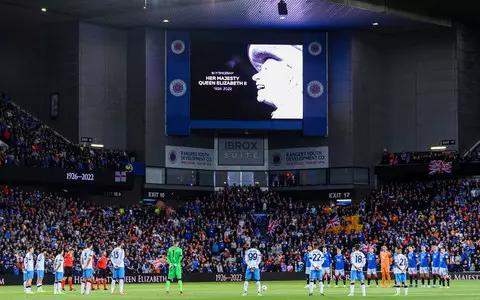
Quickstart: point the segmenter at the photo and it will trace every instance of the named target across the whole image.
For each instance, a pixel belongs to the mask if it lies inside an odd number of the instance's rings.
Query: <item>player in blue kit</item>
[[[323,253],[319,250],[317,245],[313,245],[313,250],[309,252],[309,258],[311,266],[310,275],[309,296],[313,296],[314,281],[318,278],[320,289],[320,293],[323,297],[323,293],[324,285],[322,279],[322,266],[324,262],[324,253]]]
[[[378,282],[377,270],[376,268],[378,261],[377,255],[374,252],[374,248],[370,248],[369,254],[367,256],[367,262],[368,260],[367,269],[367,287],[370,287],[370,284],[372,277],[375,279],[377,289],[379,287]]]
[[[337,254],[334,259],[335,265],[335,288],[338,288],[338,282],[340,278],[343,280],[343,284],[345,288],[346,286],[345,267],[345,258],[343,254],[342,253],[340,248],[337,248]]]
[[[439,278],[440,282],[439,283],[440,287],[445,287],[445,282],[447,282],[447,288],[451,287],[450,286],[450,280],[448,274],[448,265],[450,258],[449,254],[446,252],[445,248],[441,248],[439,259]]]
[[[408,287],[412,288],[413,286],[413,280],[415,280],[415,287],[418,288],[418,280],[417,263],[418,265],[417,255],[414,251],[414,248],[411,246],[409,246],[409,252],[407,255],[409,268],[408,269],[408,273],[410,281],[410,286]]]
[[[309,288],[310,276],[310,269],[311,267],[309,257],[309,252],[312,251],[312,247],[310,246],[308,246],[307,250],[304,255],[303,260],[305,267],[306,283],[307,283],[305,287],[303,288]],[[315,279],[314,283],[314,287],[315,287],[316,281]]]
[[[322,265],[322,273],[323,277],[322,278],[322,282],[324,282],[324,279],[327,278],[328,287],[330,287],[331,273],[332,258],[331,254],[328,250],[327,247],[323,247],[324,261]]]
[[[253,278],[256,282],[257,292],[260,297],[261,295],[260,270],[260,266],[262,255],[258,249],[254,248],[249,248],[245,253],[244,261],[247,268],[245,276],[244,291],[242,296],[246,296],[247,294],[249,280]],[[254,247],[254,243],[250,246]]]
[[[360,280],[361,284],[362,296],[366,296],[365,286],[364,281],[363,267],[364,267],[366,263],[366,259],[364,254],[360,251],[360,245],[356,245],[353,250],[354,250],[351,254],[351,277],[350,294],[347,295],[350,296],[354,296],[355,281]]]
[[[431,259],[432,269],[433,283],[432,288],[433,288],[437,287],[436,286],[437,277],[439,280],[439,273],[440,257],[440,253],[438,252],[438,248],[437,246],[433,246],[432,248]]]
[[[430,276],[429,272],[430,254],[426,251],[426,247],[422,245],[421,250],[421,251],[419,255],[420,267],[420,275],[422,282],[422,288],[425,288],[425,276],[428,282],[428,288],[430,288]]]
[[[406,275],[408,267],[408,259],[402,253],[401,247],[396,249],[396,254],[397,254],[394,259],[395,265],[395,280],[396,294],[393,295],[396,296],[400,296],[400,289],[403,282],[404,289],[405,291],[405,295],[408,295],[408,288],[407,284]]]

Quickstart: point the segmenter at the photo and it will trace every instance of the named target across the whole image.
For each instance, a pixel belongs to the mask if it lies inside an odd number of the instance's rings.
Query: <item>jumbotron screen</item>
[[[206,43],[192,39],[191,48],[191,98],[190,115],[192,120],[231,120],[254,121],[287,120],[303,120],[303,45],[240,42],[220,43]]]
[[[326,32],[240,31],[202,31],[173,30],[166,33],[166,135],[188,135],[194,130],[302,130],[305,136],[327,136],[328,99],[327,70],[328,36]]]

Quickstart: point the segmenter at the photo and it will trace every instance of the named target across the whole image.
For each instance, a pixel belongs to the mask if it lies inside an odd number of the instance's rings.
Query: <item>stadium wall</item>
[[[127,87],[126,83],[127,77],[127,39],[125,31],[80,22],[79,27],[79,137],[92,137],[99,143],[104,144],[110,148],[126,148],[126,107]]]
[[[477,83],[480,82],[480,39],[478,36],[478,28],[470,28],[461,24],[457,24],[456,46],[458,74],[458,121],[459,149],[462,151],[471,146],[480,139],[480,107],[479,98],[480,100],[480,85]]]
[[[385,101],[381,106],[387,131],[383,148],[387,148],[390,151],[428,151],[432,145],[440,145],[442,140],[458,140],[458,106],[457,88],[458,74],[456,64],[455,30],[448,28],[436,28],[410,32],[403,32],[396,34],[387,34],[382,36],[380,45],[383,53],[375,63],[382,63],[385,67],[385,92],[381,101]],[[378,119],[378,115],[373,117]]]
[[[244,282],[244,274],[240,273],[231,274],[227,273],[185,273],[183,276],[183,282]],[[133,275],[125,275],[125,284],[152,283],[165,283],[167,278],[167,274],[137,274]],[[305,277],[305,273],[268,272],[266,273],[262,273],[261,277],[262,281],[292,281],[294,280],[303,281]],[[0,274],[0,286],[8,286],[15,285],[22,286],[22,275],[4,274]],[[450,278],[453,280],[469,280],[480,281],[480,273],[476,272],[464,272],[462,273],[450,273]],[[43,280],[44,285],[54,285],[53,274],[47,274]],[[81,280],[81,276],[74,276],[73,281],[74,284],[80,284]],[[348,272],[345,279],[350,280]],[[110,276],[107,280],[110,285],[111,280]]]
[[[47,25],[34,28],[8,28],[0,33],[0,91],[8,92],[13,101],[72,141],[78,141],[78,120],[79,116],[78,93],[78,23],[70,22],[59,24]],[[50,102],[49,97],[50,93],[58,93],[60,97],[60,113],[58,118],[54,120],[50,118]]]

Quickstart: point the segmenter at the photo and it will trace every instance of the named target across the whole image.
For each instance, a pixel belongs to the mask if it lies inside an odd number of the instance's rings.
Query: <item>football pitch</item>
[[[242,297],[243,289],[243,282],[235,283],[184,283],[184,297],[179,296],[176,283],[172,285],[169,297],[165,296],[164,290],[165,284],[125,284],[125,291],[128,295],[119,295],[117,284],[116,295],[110,295],[109,291],[92,291],[91,296],[83,296],[78,292],[79,286],[75,286],[77,292],[67,292],[63,295],[53,295],[53,286],[44,286],[45,293],[37,293],[30,295],[24,294],[22,286],[6,286],[0,287],[0,300],[35,299],[118,299],[124,298],[129,299],[155,300],[162,299],[244,299],[255,298],[284,300],[291,299],[309,299],[322,298],[343,299],[362,298],[361,291],[357,284],[354,297],[347,297],[349,290],[348,282],[346,288],[342,286],[338,288],[326,287],[324,291],[325,297],[320,297],[318,286],[314,289],[314,297],[309,297],[304,281],[262,282],[268,287],[267,291],[262,292],[262,297],[257,296],[255,282],[250,283],[247,297]],[[416,299],[463,299],[480,300],[480,284],[475,281],[456,281],[451,283],[451,289],[413,288],[409,289],[409,296],[404,296],[403,288],[401,292],[401,298]],[[393,288],[383,288],[369,287],[367,291],[367,298],[383,299],[392,297],[395,292]],[[32,291],[36,291],[36,287],[32,287]]]

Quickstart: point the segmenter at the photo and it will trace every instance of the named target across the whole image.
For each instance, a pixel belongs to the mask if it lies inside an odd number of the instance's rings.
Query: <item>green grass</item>
[[[8,286],[0,287],[0,300],[33,299],[39,299],[43,300],[52,299],[140,299],[144,300],[173,299],[243,299],[260,298],[256,294],[254,281],[249,286],[249,293],[247,297],[242,297],[243,283],[192,283],[184,282],[185,297],[179,297],[177,290],[177,283],[173,284],[168,298],[164,294],[165,284],[125,284],[126,295],[122,296],[118,294],[118,284],[116,288],[117,293],[114,297],[106,291],[93,291],[91,296],[81,296],[78,291],[80,286],[76,285],[77,292],[68,292],[64,295],[53,295],[53,286],[47,286],[43,289],[47,292],[30,295],[23,294],[23,286]],[[318,298],[325,299],[329,298],[342,299],[363,298],[358,284],[355,290],[355,297],[346,297],[349,292],[348,282],[346,288],[332,288],[325,287],[324,293],[326,297],[320,297],[318,286],[315,290],[314,297],[308,297],[308,289],[304,288],[306,282],[298,281],[288,282],[264,282],[268,289],[263,295],[262,299],[276,299],[280,300],[295,299],[313,299]],[[417,299],[463,299],[480,300],[480,284],[475,281],[457,281],[451,283],[451,289],[427,289],[415,288],[409,289],[409,296],[405,297],[402,289],[400,298]],[[391,296],[395,293],[394,288],[386,289],[373,287],[367,289],[367,298],[383,299],[388,298],[399,298]],[[34,292],[36,287],[31,287]]]

